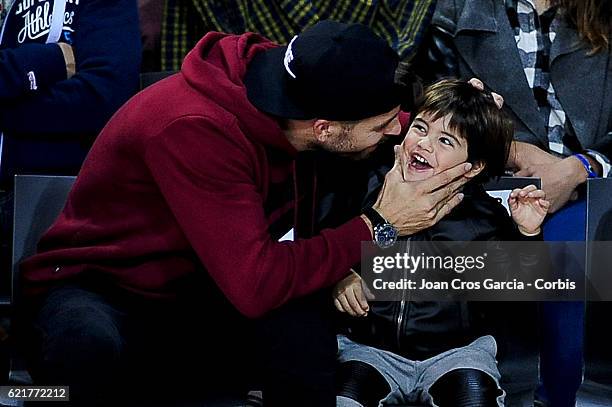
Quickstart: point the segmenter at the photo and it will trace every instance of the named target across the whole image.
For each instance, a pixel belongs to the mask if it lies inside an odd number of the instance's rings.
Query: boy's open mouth
[[[413,153],[411,157],[410,166],[419,171],[426,170],[433,168],[426,159],[417,153]]]

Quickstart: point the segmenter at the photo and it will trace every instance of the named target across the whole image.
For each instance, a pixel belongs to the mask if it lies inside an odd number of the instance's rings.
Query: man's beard
[[[349,151],[353,145],[350,141],[344,143],[340,143],[324,145],[317,143],[313,143],[310,148],[315,151],[336,155],[341,157],[353,160],[363,160],[369,158],[378,148],[382,144],[387,140],[384,137],[380,142],[374,145],[358,151]]]

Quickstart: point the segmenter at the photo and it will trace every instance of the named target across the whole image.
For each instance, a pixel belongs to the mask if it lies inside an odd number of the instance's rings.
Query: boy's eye
[[[454,145],[451,139],[447,137],[442,137],[439,139],[441,143],[452,147]]]
[[[414,124],[413,127],[415,129],[420,133],[425,133],[426,131],[425,127],[419,124]]]

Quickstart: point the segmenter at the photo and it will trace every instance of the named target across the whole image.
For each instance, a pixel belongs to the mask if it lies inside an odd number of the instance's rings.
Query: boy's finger
[[[346,297],[351,308],[356,315],[361,315],[365,313],[365,312],[358,301],[354,291],[352,290],[348,290],[346,294],[347,294]]]
[[[537,190],[529,193],[528,196],[530,198],[545,198],[546,195],[544,191],[542,190]]]
[[[345,312],[345,311],[341,304],[337,298],[334,298],[334,304],[337,310],[341,312]]]
[[[354,312],[349,304],[347,299],[345,295],[341,295],[343,296],[338,297],[338,301],[339,300],[343,310],[347,313],[352,316],[355,316]]]
[[[535,185],[531,184],[522,189],[522,191],[529,193],[530,192],[537,190],[537,187]]]
[[[366,312],[369,310],[369,306],[366,298],[363,292],[361,284],[355,289],[355,295],[361,309]]]

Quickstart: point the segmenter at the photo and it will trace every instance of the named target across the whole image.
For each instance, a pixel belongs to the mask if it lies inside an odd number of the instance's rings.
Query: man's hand
[[[74,52],[72,46],[66,43],[61,42],[57,44],[60,48],[64,57],[66,68],[67,75],[67,79],[70,79],[76,72],[76,66]]]
[[[403,177],[403,169],[405,164],[401,158],[398,145],[395,151],[395,162],[393,168],[387,173],[383,186],[373,207],[379,214],[396,228],[400,236],[411,235],[435,224],[461,202],[463,195],[458,191],[473,175],[469,172],[472,166],[468,162],[444,171],[426,180],[420,181],[405,181]]]
[[[515,175],[518,176],[528,176],[537,177],[542,180],[542,187],[550,204],[549,212],[554,213],[566,204],[571,198],[575,199],[575,190],[577,186],[586,181],[587,177],[587,173],[579,160],[574,157],[569,157],[562,159],[554,157],[555,159],[552,163],[536,164],[521,168]]]
[[[334,304],[337,309],[341,312],[345,312],[354,317],[361,316],[366,316],[369,310],[368,300],[373,300],[374,296],[367,287],[359,275],[355,271],[351,270],[351,273],[341,281],[337,283],[333,290]]]
[[[543,190],[539,190],[535,185],[530,185],[522,189],[518,188],[513,190],[508,198],[508,202],[512,217],[517,225],[520,232],[525,235],[530,236],[536,235],[540,233],[540,227],[550,207],[550,202],[546,200],[546,195]]]

